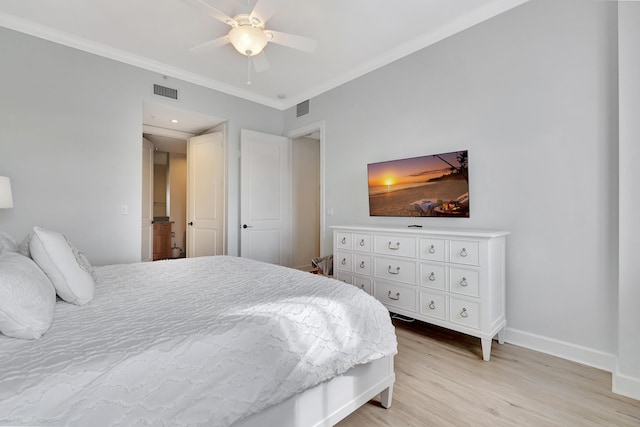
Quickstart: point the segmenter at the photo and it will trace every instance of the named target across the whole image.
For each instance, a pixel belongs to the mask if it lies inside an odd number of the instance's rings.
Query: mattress
[[[57,301],[52,328],[40,340],[23,340],[0,336],[0,424],[61,425],[205,425],[226,426],[344,372],[353,366],[396,354],[396,337],[386,309],[376,300],[355,287],[324,277],[242,258],[218,256],[165,261],[95,267],[96,293],[93,301],[84,307]]]

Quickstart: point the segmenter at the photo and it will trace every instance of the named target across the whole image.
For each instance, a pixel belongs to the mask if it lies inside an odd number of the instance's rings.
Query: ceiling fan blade
[[[254,68],[256,72],[262,72],[267,70],[270,66],[269,62],[266,55],[264,51],[263,51],[257,55],[251,57],[252,62]]]
[[[179,0],[186,4],[201,11],[203,13],[208,15],[213,18],[233,27],[236,25],[236,21],[223,12],[210,5],[210,4],[203,0]]]
[[[286,0],[258,0],[255,6],[250,15],[252,20],[256,18],[261,21],[262,26],[279,10],[280,10]]]
[[[314,51],[316,47],[317,43],[315,40],[301,36],[275,31],[267,30],[269,31],[264,31],[267,36],[270,37],[269,41],[274,43],[310,53]]]
[[[220,47],[230,42],[229,41],[228,34],[224,36],[220,37],[203,43],[195,46],[189,49],[190,52],[193,52],[205,50],[209,48],[215,48]]]

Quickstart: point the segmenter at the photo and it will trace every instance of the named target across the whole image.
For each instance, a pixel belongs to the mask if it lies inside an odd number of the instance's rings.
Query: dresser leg
[[[485,361],[489,361],[490,359],[491,348],[492,340],[491,338],[481,338],[482,351],[483,355],[483,360]]]
[[[497,335],[499,344],[504,344],[505,339],[506,327],[500,330]]]

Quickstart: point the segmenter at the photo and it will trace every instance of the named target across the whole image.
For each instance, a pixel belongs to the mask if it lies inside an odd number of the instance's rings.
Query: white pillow
[[[52,322],[56,300],[56,294],[53,285],[38,266],[29,258],[14,252],[8,252],[0,255],[0,332],[8,336],[27,339],[37,339],[48,330]]]
[[[23,240],[18,246],[17,252],[27,257],[31,258],[30,252],[29,249],[29,242],[33,234],[32,230]]]
[[[0,230],[0,254],[7,252],[17,252],[18,247],[16,242],[11,236],[4,232]]]
[[[54,286],[58,295],[66,302],[83,305],[92,300],[95,289],[95,282],[89,270],[90,266],[83,254],[80,263],[74,252],[74,248],[61,233],[41,228],[35,226],[33,235],[29,242],[29,249],[32,258],[50,279]]]

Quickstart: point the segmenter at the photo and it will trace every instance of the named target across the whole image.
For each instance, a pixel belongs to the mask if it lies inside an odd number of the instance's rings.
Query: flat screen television
[[[468,150],[431,155],[367,164],[370,216],[407,217],[448,217],[469,218],[469,195]]]

